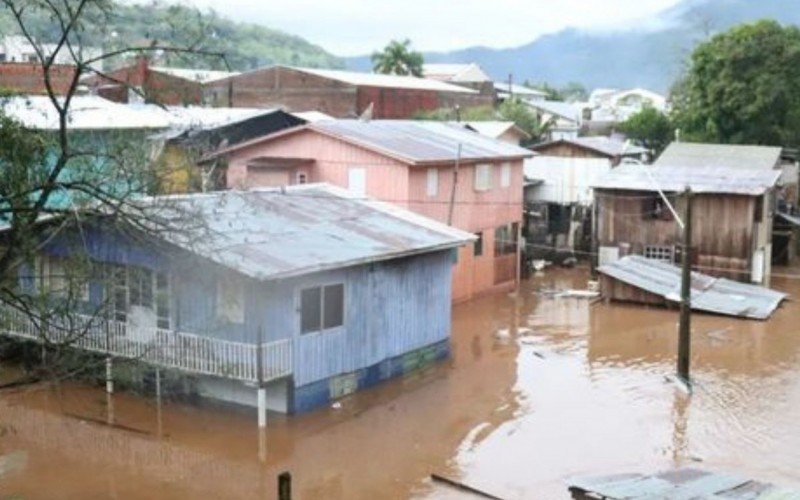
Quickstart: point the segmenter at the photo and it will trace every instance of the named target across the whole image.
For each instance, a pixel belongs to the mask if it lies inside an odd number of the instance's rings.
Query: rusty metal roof
[[[309,128],[362,146],[375,151],[384,153],[412,164],[421,164],[456,161],[459,143],[461,147],[461,161],[472,162],[483,160],[518,159],[531,157],[535,154],[529,150],[479,134],[460,125],[436,121],[410,120],[375,120],[371,121],[351,120],[334,120],[308,124]]]
[[[665,166],[655,164],[651,166],[635,164],[622,164],[591,184],[594,189],[606,189],[654,191],[658,188],[664,191],[673,192],[682,191],[688,186],[694,193],[712,193],[737,194],[755,196],[762,195],[774,186],[781,174],[781,170],[775,170],[718,166],[708,166],[704,167],[675,165]]]
[[[283,278],[457,247],[474,240],[473,235],[389,204],[355,196],[343,189],[325,184],[309,184],[283,188],[154,197],[148,199],[164,217],[189,214],[201,217],[209,227],[200,234],[169,233],[163,236],[171,243],[253,278],[267,280]]]
[[[674,167],[674,166],[700,168],[728,167],[733,168],[752,168],[770,170],[776,168],[779,164],[782,148],[776,147],[749,145],[731,145],[698,143],[672,142],[653,164],[657,166]]]
[[[723,278],[717,278],[696,272],[692,272],[691,283],[691,305],[692,309],[719,314],[756,319],[767,319],[783,300],[787,298],[786,294],[763,287],[739,282]],[[598,267],[599,272],[632,286],[663,297],[667,300],[674,302],[680,302],[681,269],[677,266],[667,263],[645,258],[638,255],[629,255],[611,263]]]
[[[569,489],[575,498],[601,498],[611,500],[678,499],[707,499],[800,500],[800,491],[784,489],[771,484],[727,474],[717,473],[691,468],[682,468],[653,475],[635,473],[575,478],[568,480]]]

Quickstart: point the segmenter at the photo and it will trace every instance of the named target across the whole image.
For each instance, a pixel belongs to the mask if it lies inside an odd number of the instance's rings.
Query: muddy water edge
[[[506,498],[568,498],[563,480],[573,475],[658,470],[688,464],[800,487],[800,304],[787,301],[767,323],[696,314],[693,323],[693,374],[698,387],[690,398],[664,380],[675,368],[677,311],[618,304],[590,304],[586,299],[554,297],[553,290],[585,287],[587,270],[554,270],[525,282],[517,293],[487,297],[454,307],[451,360],[344,399],[338,409],[330,408],[295,417],[270,416],[266,439],[260,442],[254,413],[167,401],[159,413],[152,396],[118,393],[113,397],[114,425],[109,427],[106,396],[102,389],[78,382],[28,387],[0,393],[0,498],[275,498],[277,473],[292,471],[295,498],[452,498],[452,493],[428,480],[433,471]],[[775,277],[772,286],[800,298],[800,279]],[[775,272],[800,276],[800,267]]]

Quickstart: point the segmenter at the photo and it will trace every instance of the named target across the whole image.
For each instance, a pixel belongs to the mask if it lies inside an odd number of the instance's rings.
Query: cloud
[[[256,0],[189,0],[183,2],[203,8],[209,7],[235,20],[253,22],[301,36],[338,55],[354,55],[368,53],[380,48],[391,39],[410,38],[418,50],[451,50],[477,45],[499,48],[517,46],[530,42],[542,35],[568,27],[595,29],[644,26],[658,12],[679,2],[679,0],[453,0],[405,0],[401,1],[359,0],[294,0],[287,2]]]

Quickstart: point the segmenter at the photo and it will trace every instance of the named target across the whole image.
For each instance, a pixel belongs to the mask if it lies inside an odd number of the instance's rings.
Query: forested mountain
[[[110,23],[104,20],[87,30],[85,44],[102,48],[107,51],[136,44],[145,44],[156,39],[160,45],[191,46],[215,52],[224,52],[232,70],[245,70],[275,63],[306,66],[335,68],[343,66],[343,61],[300,37],[258,25],[231,21],[213,11],[201,12],[184,5],[170,5],[161,2],[133,5],[116,2],[110,10]],[[211,69],[224,69],[224,64],[216,59],[194,55],[173,55],[166,56],[160,63],[176,66],[188,66]],[[30,10],[26,23],[42,42],[52,42],[58,31],[55,22]],[[17,33],[9,11],[0,8],[0,35]]]
[[[664,92],[680,74],[684,62],[696,43],[735,24],[765,18],[772,18],[784,23],[800,23],[800,0],[685,0],[675,6],[660,13],[656,19],[642,20],[646,28],[634,28],[609,32],[598,32],[570,29],[542,37],[528,44],[516,48],[498,49],[475,47],[444,53],[425,53],[426,62],[476,62],[497,79],[505,79],[512,73],[516,81],[528,80],[562,85],[573,81],[583,83],[587,88],[643,86]],[[368,56],[347,59],[348,68],[367,70],[371,66]]]

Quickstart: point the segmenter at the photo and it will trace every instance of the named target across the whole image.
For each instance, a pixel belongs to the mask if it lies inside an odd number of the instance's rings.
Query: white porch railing
[[[258,383],[260,368],[264,382],[292,375],[292,338],[260,344],[236,342],[158,328],[137,328],[121,322],[80,315],[58,318],[48,329],[17,309],[0,305],[0,333],[41,342],[51,343],[124,358],[137,360],[157,366],[198,374],[210,375]],[[257,361],[261,352],[261,364]]]

